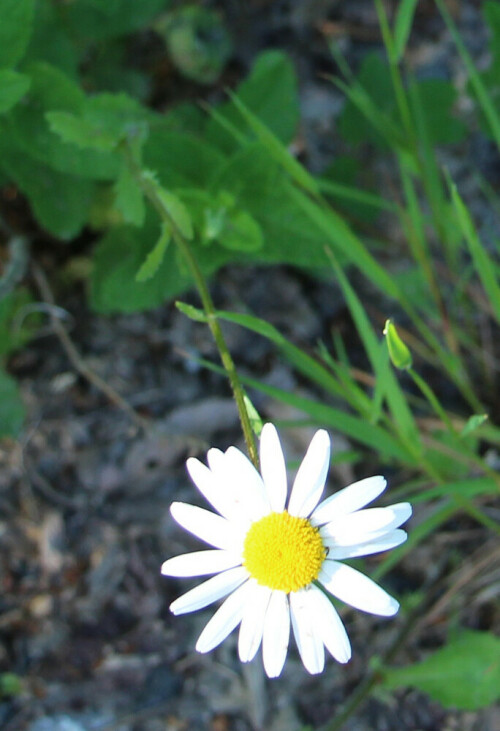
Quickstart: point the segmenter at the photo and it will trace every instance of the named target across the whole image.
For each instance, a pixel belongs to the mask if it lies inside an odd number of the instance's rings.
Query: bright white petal
[[[270,512],[270,506],[262,478],[251,462],[241,451],[234,447],[229,447],[225,454],[225,463],[228,470],[228,474],[232,475],[235,484],[250,497],[247,505],[249,513],[249,519],[254,520]]]
[[[248,599],[240,626],[238,649],[241,662],[248,662],[252,660],[260,646],[262,639],[264,627],[264,622],[270,599],[272,590],[267,587],[258,584],[254,579],[250,579],[248,583],[253,585],[253,589]]]
[[[340,516],[355,512],[371,502],[383,492],[387,484],[385,478],[381,476],[374,476],[358,481],[339,491],[321,502],[311,516],[311,523],[316,526],[324,524],[334,520]]]
[[[263,661],[265,670],[268,677],[278,677],[282,670],[286,657],[288,648],[290,629],[290,614],[287,596],[284,592],[278,591],[273,591],[271,595],[264,622],[263,641]]]
[[[241,555],[237,553],[223,550],[212,550],[198,551],[173,557],[164,562],[161,568],[161,573],[165,575],[177,577],[199,576],[218,573],[227,569],[240,565],[242,560]]]
[[[211,512],[199,507],[184,503],[175,502],[171,504],[170,512],[177,523],[197,537],[209,544],[217,548],[237,550],[241,545],[244,538],[237,526],[231,523],[224,518]]]
[[[407,540],[407,533],[402,530],[398,529],[387,533],[384,532],[381,536],[367,542],[349,546],[338,546],[334,539],[328,540],[324,540],[325,547],[328,548],[328,559],[344,559],[365,556],[389,550],[403,543]]]
[[[317,674],[322,672],[324,668],[324,647],[323,642],[317,630],[317,626],[315,622],[315,618],[311,612],[309,598],[309,589],[303,589],[289,594],[291,620],[295,638],[303,664],[307,671],[312,674]]]
[[[314,509],[322,496],[330,462],[330,438],[326,430],[318,430],[314,436],[310,444],[307,452],[300,466],[293,485],[288,508],[288,512],[292,515],[300,517],[307,517]]]
[[[285,462],[280,441],[276,428],[272,424],[268,423],[263,427],[260,439],[260,463],[262,476],[265,486],[272,511],[277,512],[284,512],[287,490],[287,478]]]
[[[356,608],[369,613],[382,616],[392,616],[399,610],[399,603],[374,582],[363,574],[347,565],[326,559],[323,564],[318,579],[325,589],[342,601]]]
[[[310,610],[317,630],[324,644],[333,657],[340,663],[344,663],[348,662],[351,656],[351,647],[347,633],[338,613],[333,605],[324,592],[315,586],[312,586],[310,590]]]
[[[218,491],[223,498],[224,502],[223,510],[220,510],[221,514],[233,520],[246,524],[249,522],[249,515],[252,510],[254,497],[253,492],[246,489],[246,486],[242,485],[235,475],[231,470],[231,465],[227,462],[225,453],[218,449],[213,448],[208,451],[207,456],[208,463],[214,479],[218,487]]]
[[[327,524],[320,529],[320,534],[325,537],[330,537],[339,545],[352,545],[365,542],[375,537],[373,533],[379,535],[396,529],[411,516],[412,509],[409,503],[401,503],[382,508],[370,508],[346,515]]]
[[[250,587],[248,581],[236,590],[226,599],[207,624],[201,634],[196,644],[196,650],[201,653],[205,653],[210,651],[219,645],[241,621],[247,602]]]
[[[248,571],[243,567],[239,566],[216,575],[195,587],[177,599],[170,605],[170,609],[174,615],[182,614],[198,610],[205,607],[230,593],[248,579]]]

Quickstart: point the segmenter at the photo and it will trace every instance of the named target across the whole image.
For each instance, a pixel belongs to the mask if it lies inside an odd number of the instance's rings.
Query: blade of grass
[[[449,181],[452,200],[460,227],[467,243],[478,274],[485,291],[488,296],[497,321],[500,323],[500,287],[495,274],[496,270],[496,266],[483,246],[480,240],[470,214],[459,193],[455,184]]]
[[[500,117],[490,96],[476,68],[474,61],[465,46],[454,22],[443,0],[436,0],[436,3],[456,46],[469,75],[471,85],[488,123],[492,134],[499,149],[500,149]]]
[[[397,64],[404,55],[405,49],[409,38],[415,11],[417,6],[418,0],[401,0],[398,7],[395,20],[393,33],[394,43],[394,60]]]

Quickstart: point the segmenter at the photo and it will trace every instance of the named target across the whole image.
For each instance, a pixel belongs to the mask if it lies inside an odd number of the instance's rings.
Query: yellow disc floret
[[[281,513],[273,512],[252,524],[245,538],[243,553],[243,563],[251,575],[259,584],[288,593],[298,590],[308,585],[317,578],[326,554],[319,532],[306,518],[295,517],[285,511]]]

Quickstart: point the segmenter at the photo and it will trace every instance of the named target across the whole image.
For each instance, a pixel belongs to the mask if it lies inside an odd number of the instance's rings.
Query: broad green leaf
[[[464,140],[468,133],[467,126],[452,113],[459,94],[451,83],[442,79],[425,79],[415,84],[419,108],[425,122],[430,145],[445,143],[455,144]]]
[[[446,708],[455,708],[467,710],[476,710],[490,705],[500,698],[500,639],[491,633],[467,630],[452,639],[441,649],[432,654],[426,659],[419,663],[402,667],[384,668],[382,686],[390,690],[404,686],[414,687],[428,694]]]
[[[149,253],[136,274],[136,281],[140,282],[144,282],[152,278],[158,270],[164,258],[168,246],[171,239],[171,230],[163,222],[160,236],[154,247]]]
[[[314,194],[318,192],[318,188],[314,179],[306,170],[292,155],[285,146],[274,133],[270,131],[268,127],[235,95],[231,95],[232,100],[235,105],[259,140],[268,152],[271,157],[288,173],[293,181],[309,192]]]
[[[264,242],[261,227],[249,213],[238,209],[234,209],[229,211],[219,236],[217,237],[220,245],[230,250],[252,253],[262,248]]]
[[[202,138],[198,139],[193,134],[169,130],[165,119],[165,123],[155,124],[143,148],[143,157],[145,165],[156,173],[163,186],[169,189],[185,187],[206,187],[216,172],[225,162],[225,157],[218,149],[208,143]]]
[[[115,205],[122,215],[124,222],[139,226],[143,224],[145,216],[145,206],[143,193],[137,181],[131,171],[128,164],[124,162],[122,165],[119,176],[114,186],[115,196]]]
[[[60,12],[61,8],[50,0],[38,0],[35,4],[35,10],[32,33],[23,61],[24,65],[38,61],[43,61],[55,66],[75,80],[79,79],[79,55],[82,49],[76,47],[64,22],[64,15]]]
[[[290,58],[281,51],[272,50],[261,53],[257,59],[249,75],[236,89],[236,94],[240,102],[265,126],[266,130],[285,145],[290,144],[296,131],[299,119],[299,101],[296,75]],[[228,153],[237,149],[238,145],[232,135],[228,135],[220,121],[224,120],[246,136],[250,133],[250,128],[232,101],[217,108],[217,115],[207,124],[206,139]]]
[[[236,153],[215,174],[210,187],[215,194],[221,191],[230,191],[237,207],[248,212],[261,227],[265,244],[253,254],[246,255],[245,261],[277,262],[309,267],[324,267],[327,261],[324,251],[325,239],[324,233],[295,203],[295,190],[288,177],[270,157],[266,149],[259,143],[253,143]]]
[[[64,20],[72,35],[82,43],[87,43],[89,39],[95,42],[101,41],[132,33],[145,27],[154,20],[157,14],[167,9],[171,3],[167,0],[140,0],[140,2],[132,2],[128,0],[115,0],[103,2],[102,0],[79,0],[75,2],[67,3],[62,9],[64,13]]]
[[[401,0],[397,10],[393,33],[394,37],[394,43],[395,61],[398,62],[402,57],[404,53],[409,36],[418,0]]]
[[[146,310],[159,306],[187,289],[192,283],[185,266],[179,266],[176,246],[168,246],[158,270],[146,283],[136,281],[136,275],[147,256],[155,246],[160,236],[160,228],[157,217],[147,215],[144,227],[140,229],[131,226],[114,228],[102,237],[95,250],[91,277],[90,298],[92,307],[101,313],[132,312]],[[207,277],[232,258],[230,252],[219,247],[213,248],[195,247],[196,262]]]
[[[112,151],[116,143],[113,136],[108,134],[97,128],[90,122],[84,118],[75,115],[69,112],[59,111],[55,111],[46,113],[46,118],[52,131],[60,136],[64,142],[71,143],[76,145],[81,148],[92,148],[103,151]]]
[[[122,93],[114,94],[102,93],[84,101],[81,117],[66,111],[54,111],[46,113],[46,118],[52,131],[59,135],[64,142],[71,143],[81,148],[89,148],[109,152],[116,148],[121,141],[128,139],[132,141],[141,140],[147,136],[147,120],[149,116],[147,110],[126,94]]]
[[[0,437],[17,437],[21,429],[25,416],[25,410],[21,399],[16,381],[0,367]]]
[[[30,84],[30,78],[24,74],[6,69],[0,69],[0,114],[9,111],[25,95],[29,88]]]
[[[72,239],[81,231],[87,220],[94,191],[94,185],[92,181],[59,172],[25,155],[23,150],[11,144],[5,136],[0,133],[0,168],[10,181],[15,183],[27,197],[36,218],[41,226],[55,236],[64,240]]]
[[[22,58],[26,49],[32,30],[34,4],[34,0],[2,0],[0,7],[0,68],[11,67],[15,66]]]
[[[91,179],[112,180],[117,174],[119,161],[118,156],[97,150],[83,149],[63,141],[59,136],[50,129],[46,116],[47,112],[64,112],[82,117],[86,104],[86,98],[83,92],[75,82],[58,69],[45,63],[34,63],[26,71],[31,75],[31,85],[23,104],[18,104],[4,118],[5,134],[29,156],[61,172]]]

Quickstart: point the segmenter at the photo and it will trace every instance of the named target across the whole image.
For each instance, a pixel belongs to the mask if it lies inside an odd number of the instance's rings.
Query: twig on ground
[[[125,412],[134,423],[141,429],[145,429],[149,426],[149,422],[141,416],[137,412],[121,395],[87,365],[69,336],[65,327],[57,316],[54,309],[49,309],[48,312],[51,324],[55,333],[59,339],[71,363],[82,376],[99,390],[116,406]],[[42,296],[46,303],[54,307],[57,306],[45,274],[38,265],[33,264],[33,274]]]

